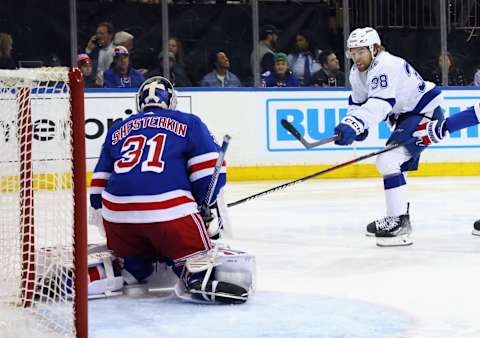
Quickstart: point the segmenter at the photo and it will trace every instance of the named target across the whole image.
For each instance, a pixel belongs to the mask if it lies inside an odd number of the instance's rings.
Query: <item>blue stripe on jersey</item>
[[[436,86],[424,94],[417,104],[411,112],[416,113],[420,113],[428,103],[429,103],[441,93],[441,91],[439,87]]]
[[[473,106],[472,106],[459,113],[453,115],[447,118],[445,123],[447,130],[451,133],[458,130],[472,126],[476,125],[480,122],[476,114]]]
[[[360,106],[367,102],[368,99],[362,102],[358,103],[353,101],[351,94],[349,97],[349,105],[355,105]]]
[[[384,189],[387,190],[399,187],[406,184],[406,182],[403,174],[401,173],[396,175],[385,177],[384,180]]]
[[[394,98],[384,98],[373,96],[374,97],[369,97],[369,99],[372,98],[381,100],[385,101],[390,104],[392,108],[393,108],[393,107],[396,103],[396,99]]]

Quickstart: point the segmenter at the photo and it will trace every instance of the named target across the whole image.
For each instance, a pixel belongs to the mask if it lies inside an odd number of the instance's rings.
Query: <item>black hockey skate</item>
[[[387,216],[377,220],[376,220],[368,224],[366,228],[366,236],[371,236],[371,237],[375,236],[376,233],[385,229],[389,229],[393,228],[399,224],[401,216]]]
[[[218,281],[214,280],[212,281],[208,281],[204,291],[202,291],[202,281],[199,280],[189,283],[188,287],[188,291],[193,295],[193,297],[204,301],[213,302],[217,301],[222,303],[231,304],[238,304],[245,303],[248,298],[248,294],[247,290],[240,286],[231,283]]]
[[[480,220],[479,220],[475,221],[475,222],[473,226],[473,229],[472,234],[478,236],[480,236]]]
[[[404,246],[411,245],[413,242],[410,236],[412,230],[409,215],[407,210],[407,214],[396,217],[391,221],[380,228],[375,234],[377,241],[376,245],[382,247],[391,246]]]

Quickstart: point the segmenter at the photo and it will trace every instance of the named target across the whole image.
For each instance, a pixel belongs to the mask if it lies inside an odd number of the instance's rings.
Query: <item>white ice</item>
[[[409,178],[409,185],[414,244],[408,247],[380,248],[375,245],[375,239],[364,236],[365,225],[385,214],[382,179],[312,180],[230,208],[235,239],[229,242],[232,247],[255,253],[257,258],[257,293],[247,304],[215,306],[184,303],[170,295],[168,291],[139,298],[120,297],[89,301],[90,338],[196,337],[239,337],[394,338],[480,338],[480,237],[471,236],[472,222],[480,217],[480,177],[439,177],[435,178]],[[278,182],[229,183],[226,198],[230,202],[283,183]],[[93,230],[91,240],[96,240]]]

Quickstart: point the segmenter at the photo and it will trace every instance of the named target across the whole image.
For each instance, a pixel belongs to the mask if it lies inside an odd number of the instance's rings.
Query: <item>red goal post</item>
[[[88,280],[87,269],[86,181],[83,78],[79,70],[59,67],[32,69],[0,70],[0,256],[0,331],[3,337],[69,337],[88,338],[87,297]]]

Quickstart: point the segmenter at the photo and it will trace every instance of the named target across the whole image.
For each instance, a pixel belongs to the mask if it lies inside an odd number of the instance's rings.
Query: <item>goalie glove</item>
[[[363,141],[368,135],[368,130],[366,130],[364,122],[360,119],[353,116],[345,116],[335,128],[335,132],[339,137],[335,142],[335,144],[340,145],[349,145],[353,143],[353,141]]]
[[[104,238],[106,238],[105,228],[104,228],[101,208],[97,209],[92,208],[94,207],[89,207],[88,214],[88,224],[96,226],[98,229],[99,234]]]
[[[219,213],[217,203],[210,207],[202,206],[200,212],[205,225],[207,229],[208,236],[212,239],[217,239],[220,237],[220,233],[223,229],[223,223]]]
[[[416,143],[419,146],[427,146],[433,143],[437,143],[441,141],[445,136],[447,131],[445,123],[445,120],[440,121],[436,120],[431,121],[419,124],[416,130],[412,135],[413,137],[417,138]]]

